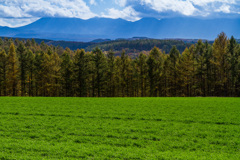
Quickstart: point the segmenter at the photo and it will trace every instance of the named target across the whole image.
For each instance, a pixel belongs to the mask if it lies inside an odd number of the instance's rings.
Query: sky
[[[33,22],[43,17],[72,17],[76,18],[87,19],[95,17],[116,18],[121,18],[130,21],[136,21],[142,18],[147,17],[151,17],[159,19],[167,18],[180,17],[194,17],[203,19],[220,18],[240,18],[240,0],[0,0],[0,26],[19,27]]]

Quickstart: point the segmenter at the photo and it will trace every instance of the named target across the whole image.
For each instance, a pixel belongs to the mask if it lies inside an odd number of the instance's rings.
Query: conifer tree
[[[147,77],[147,56],[145,54],[141,53],[140,52],[139,58],[137,60],[137,66],[139,70],[139,77],[140,87],[141,97],[142,97],[146,96],[146,92],[147,80],[146,81]]]
[[[17,80],[18,69],[17,65],[18,65],[16,54],[15,47],[13,43],[12,42],[9,49],[9,53],[7,59],[8,59],[7,70],[7,76],[8,82],[7,80],[8,91],[8,95],[13,96],[17,96],[18,90],[18,78]]]
[[[203,42],[201,41],[203,40],[198,40],[198,41],[196,45],[195,50],[194,57],[197,63],[196,68],[196,82],[195,84],[198,89],[196,91],[196,95],[199,96],[205,96],[205,88],[204,73],[205,75],[204,70],[204,51],[205,47]]]
[[[6,77],[7,73],[7,55],[5,51],[3,49],[0,53],[0,96],[6,96],[7,94],[7,90],[6,92],[7,86],[7,81]]]
[[[51,86],[51,90],[50,95],[55,97],[56,96],[60,96],[60,87],[61,83],[60,85],[61,73],[60,74],[61,66],[61,60],[59,56],[55,51],[54,53],[50,55],[50,73],[51,81],[50,79]]]
[[[171,75],[170,82],[171,87],[170,91],[172,96],[177,96],[177,92],[178,88],[177,83],[177,72],[176,68],[180,54],[176,47],[177,46],[173,46],[171,50],[170,49],[169,58],[171,64],[170,65],[170,77]]]
[[[41,95],[40,94],[41,90],[43,83],[42,85],[43,79],[43,73],[44,73],[42,68],[43,58],[44,53],[42,51],[41,53],[37,53],[35,56],[34,64],[34,68],[35,82],[36,80],[35,85],[35,96],[43,96]]]
[[[128,57],[125,52],[124,49],[121,54],[120,64],[119,68],[120,66],[120,77],[121,93],[122,97],[128,96],[126,94],[127,78],[127,61]]]
[[[126,87],[126,91],[125,95],[128,97],[134,96],[133,95],[134,93],[133,92],[134,88],[133,90],[134,86],[133,81],[133,65],[132,60],[128,55],[127,58],[125,62],[126,64],[125,63],[126,69],[126,74],[125,81]]]
[[[62,95],[66,97],[68,97],[72,95],[72,75],[73,71],[72,69],[73,65],[72,61],[70,57],[69,49],[66,49],[61,57],[62,60],[61,65],[61,78],[63,90],[63,94]]]
[[[218,35],[218,36],[215,40],[213,46],[213,60],[211,61],[215,67],[215,79],[216,77],[215,86],[215,94],[218,96],[226,96],[227,94],[227,72],[229,68],[228,61],[228,50],[227,52],[228,40],[226,34],[223,32]]]
[[[115,53],[111,50],[107,53],[107,57],[108,71],[107,75],[108,85],[107,83],[108,89],[108,96],[110,97],[114,97],[115,95],[115,80],[114,82],[115,71],[116,67],[115,69]]]
[[[42,61],[43,59],[41,66],[42,73],[42,77],[41,86],[40,95],[43,96],[47,97],[51,95],[51,91],[50,90],[52,86],[51,81],[52,76],[50,60],[50,56],[46,53],[44,53],[42,57]]]
[[[237,67],[239,62],[238,61],[238,55],[236,51],[237,43],[234,37],[232,36],[230,40],[229,39],[228,52],[230,53],[229,57],[230,56],[229,60],[230,68],[230,77],[229,79],[231,92],[231,96],[235,96],[236,88],[237,72],[238,72]]]
[[[95,86],[97,90],[97,97],[99,97],[103,96],[104,92],[105,92],[106,82],[106,76],[107,66],[107,62],[106,58],[100,49],[98,47],[96,48],[92,51],[93,55],[93,61],[95,65],[95,70],[96,68],[95,72],[96,78],[96,86]]]
[[[184,52],[183,52],[178,64],[177,65],[177,70],[178,78],[177,76],[178,85],[182,89],[178,90],[178,95],[181,96],[188,96],[188,97],[192,96],[192,80],[194,73],[193,69],[192,67],[194,62],[193,59],[193,53],[192,55],[187,47]]]
[[[116,65],[115,69],[115,73],[114,80],[116,89],[115,90],[116,94],[115,95],[116,97],[120,97],[123,96],[122,81],[122,61],[121,57],[117,56],[115,62],[115,67]]]
[[[204,96],[212,96],[212,84],[214,80],[212,77],[212,66],[211,62],[212,56],[212,49],[208,42],[206,40],[205,44],[204,55],[204,73],[205,83],[204,81],[205,87],[205,92]]]
[[[28,59],[26,58],[28,58],[26,52],[25,53],[26,49],[23,43],[24,42],[20,42],[18,47],[17,48],[17,49],[19,64],[20,79],[21,83],[21,96],[25,96],[26,94],[26,89],[27,71],[26,72],[27,68],[27,63]]]
[[[28,85],[28,96],[34,96],[34,90],[33,92],[34,88],[33,89],[34,85],[33,87],[34,80],[33,78],[34,74],[34,70],[35,66],[34,67],[35,56],[31,50],[29,49],[28,48],[26,55],[27,53],[27,65],[26,70],[27,68]]]
[[[85,51],[83,50],[77,50],[75,56],[73,57],[74,59],[73,63],[74,63],[74,77],[76,85],[75,84],[76,88],[77,96],[82,97],[86,96],[86,87],[87,65],[85,57]]]

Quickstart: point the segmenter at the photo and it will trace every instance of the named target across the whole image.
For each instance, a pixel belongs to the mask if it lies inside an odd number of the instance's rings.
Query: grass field
[[[98,98],[20,98],[0,97],[0,159],[109,159],[205,159],[240,159],[240,98]]]

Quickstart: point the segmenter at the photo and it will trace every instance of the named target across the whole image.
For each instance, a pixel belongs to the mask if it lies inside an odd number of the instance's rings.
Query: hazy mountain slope
[[[181,18],[175,18],[158,20],[153,18],[144,18],[140,20],[135,22],[131,22],[121,19],[93,18],[88,20],[84,20],[75,18],[42,18],[31,24],[22,27],[16,28],[0,27],[0,36],[14,37],[31,38],[37,38],[57,40],[78,41],[91,41],[95,39],[114,39],[121,38],[142,37],[146,37],[159,39],[166,38],[200,39],[207,39],[212,40],[216,38],[219,33],[223,31],[229,36],[233,35],[237,38],[240,38],[240,34],[239,30],[240,26],[240,19],[209,19]]]

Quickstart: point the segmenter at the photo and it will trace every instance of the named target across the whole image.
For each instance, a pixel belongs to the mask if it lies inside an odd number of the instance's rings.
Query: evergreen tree
[[[196,45],[195,50],[194,57],[197,63],[196,68],[196,78],[195,82],[196,80],[195,86],[196,84],[196,88],[199,88],[196,91],[196,95],[199,96],[205,96],[206,92],[205,94],[205,86],[204,73],[205,75],[204,70],[204,51],[205,47],[203,42],[201,41],[203,40],[198,40],[197,44]]]
[[[51,88],[50,95],[55,97],[56,96],[60,96],[60,87],[61,83],[60,85],[61,73],[60,74],[61,66],[61,60],[57,53],[55,51],[54,53],[50,55],[50,78]]]
[[[49,46],[43,42],[39,45],[34,40],[14,40],[5,38],[3,42],[0,38],[0,47],[2,50],[0,53],[0,96],[15,96],[19,95],[24,96],[87,96],[95,97],[110,96],[108,97],[121,96],[131,97],[158,96],[240,96],[240,46],[232,36],[229,40],[225,34],[221,32],[215,40],[213,45],[200,40],[196,43],[187,48],[181,54],[175,45],[170,49],[167,44],[163,50],[170,50],[169,55],[155,47],[149,52],[145,51],[137,56],[136,51],[128,49],[127,53],[134,52],[128,56],[124,50],[121,54],[117,52],[110,51],[104,53],[98,48],[93,49],[92,52],[86,52],[82,50],[73,51],[67,48],[65,51],[62,47]],[[135,46],[140,46],[137,42]],[[184,49],[178,46],[180,50]],[[15,45],[17,48],[15,52]]]
[[[170,74],[171,78],[169,79],[170,81],[170,88],[171,96],[177,96],[177,90],[179,89],[177,85],[177,72],[176,68],[180,54],[176,47],[177,46],[173,46],[169,54],[169,59],[171,64],[170,65]]]
[[[25,96],[26,94],[26,88],[27,72],[27,63],[28,59],[27,55],[25,51],[26,51],[26,49],[23,43],[24,42],[19,42],[19,45],[17,49],[19,64],[20,79],[21,83],[21,96]]]
[[[72,95],[72,77],[73,69],[72,71],[73,64],[71,59],[70,58],[70,54],[68,50],[69,49],[66,49],[63,54],[61,58],[62,59],[61,68],[61,78],[63,90],[63,94],[62,95],[66,97],[68,97]]]
[[[125,52],[124,49],[121,54],[120,64],[119,68],[120,66],[120,77],[121,91],[122,91],[121,93],[122,97],[128,96],[126,94],[127,78],[127,61],[128,57]]]
[[[7,79],[8,79],[7,83],[8,95],[13,96],[17,96],[18,90],[18,81],[17,77],[18,71],[17,62],[18,64],[16,54],[15,47],[13,43],[11,43],[8,56],[7,59],[8,57],[7,74]]]
[[[110,97],[114,97],[115,95],[115,80],[114,82],[115,71],[116,67],[115,69],[115,54],[112,50],[107,53],[107,58],[108,70],[107,75],[108,85],[107,83],[108,89],[108,96]]]
[[[96,78],[96,86],[95,86],[97,90],[97,97],[100,97],[104,95],[106,84],[106,76],[107,66],[107,62],[106,58],[100,49],[98,47],[96,48],[92,51],[93,55],[93,61],[95,65],[95,70],[96,68],[95,72]]]
[[[30,96],[34,96],[34,91],[32,90],[34,90],[33,86],[34,87],[33,85],[34,79],[33,80],[35,65],[34,67],[35,56],[31,50],[29,49],[28,48],[26,55],[27,53],[27,65],[26,70],[27,68],[28,85],[28,95]]]
[[[230,56],[229,60],[230,68],[230,76],[229,81],[231,88],[230,86],[231,91],[229,92],[231,92],[231,96],[235,96],[236,88],[237,75],[238,69],[237,71],[238,61],[238,55],[236,51],[237,43],[234,37],[232,36],[229,42],[228,48],[228,52],[230,53],[229,57]]]
[[[0,96],[6,96],[7,94],[7,88],[6,84],[7,86],[7,81],[6,77],[7,73],[7,55],[3,49],[0,53]]]
[[[228,60],[228,53],[227,49],[228,45],[228,40],[226,34],[222,32],[222,33],[219,34],[217,39],[215,39],[213,46],[213,60],[211,61],[215,67],[215,77],[216,81],[215,86],[215,94],[218,96],[225,96],[228,94],[227,89],[227,79],[229,67]]]
[[[147,80],[147,56],[145,54],[141,53],[140,52],[139,58],[137,60],[137,65],[139,73],[140,88],[141,96],[142,97],[146,96],[146,92]]]
[[[150,88],[150,95],[151,97],[154,96],[156,97],[158,93],[158,89],[162,88],[161,87],[160,82],[161,64],[161,59],[160,55],[161,53],[159,49],[155,47],[150,51],[150,54],[147,61],[148,67],[148,73]]]
[[[51,71],[52,67],[51,69],[50,56],[46,53],[45,52],[42,56],[42,60],[43,60],[41,65],[42,75],[41,87],[40,91],[40,95],[43,96],[47,97],[51,95],[51,91],[50,90],[52,86],[50,85],[52,85],[51,80],[52,76]]]
[[[184,52],[183,51],[181,58],[180,56],[179,64],[178,62],[176,69],[177,67],[177,73],[178,77],[177,78],[178,85],[182,89],[178,90],[178,95],[181,96],[188,96],[188,97],[192,96],[192,80],[194,73],[193,69],[192,67],[194,62],[193,59],[193,53],[192,55],[187,47]]]
[[[122,68],[122,61],[121,57],[117,56],[115,60],[115,67],[116,65],[115,70],[115,74],[114,78],[115,86],[116,87],[115,90],[116,94],[115,95],[116,97],[120,97],[123,96],[122,81],[122,74],[123,76],[122,71],[123,71]]]
[[[83,50],[77,50],[75,55],[74,58],[74,71],[76,87],[77,96],[82,97],[86,96],[86,82],[87,70],[87,66],[85,56],[85,51]]]
[[[44,73],[42,69],[43,57],[44,53],[42,51],[41,53],[37,53],[35,56],[34,64],[34,68],[35,82],[36,80],[35,85],[35,96],[41,96],[43,95],[40,95],[40,91],[42,87],[43,75]]]
[[[203,64],[204,62],[204,71],[205,83],[204,81],[205,87],[205,92],[204,96],[213,96],[212,91],[212,84],[214,80],[212,77],[212,66],[211,62],[212,56],[212,49],[208,42],[206,40],[205,45],[204,60]]]

